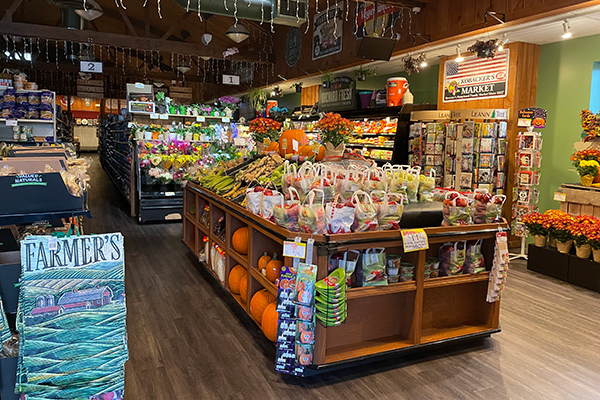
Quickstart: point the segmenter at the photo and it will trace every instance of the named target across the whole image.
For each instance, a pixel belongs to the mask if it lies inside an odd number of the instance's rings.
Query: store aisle
[[[180,241],[182,231],[180,223],[140,225],[128,216],[128,204],[112,185],[95,157],[90,173],[92,178],[89,202],[94,218],[85,222],[85,233],[122,232],[125,238],[126,258],[126,282],[130,359],[126,366],[126,394],[128,400],[282,399],[457,399],[583,399],[600,398],[600,364],[598,360],[600,345],[600,295],[525,270],[524,263],[515,264],[510,272],[501,313],[502,332],[487,339],[419,357],[384,361],[303,379],[279,375],[273,371],[274,348],[244,313],[231,311],[235,301],[224,295],[208,273],[204,272]]]

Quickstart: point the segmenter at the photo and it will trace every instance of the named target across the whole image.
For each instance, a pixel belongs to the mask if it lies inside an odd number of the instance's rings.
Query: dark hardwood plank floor
[[[126,395],[128,400],[269,399],[528,399],[600,399],[600,295],[527,271],[523,262],[513,263],[503,301],[501,315],[502,332],[489,338],[420,355],[378,362],[303,379],[279,375],[273,371],[274,349],[232,299],[224,295],[211,276],[202,269],[181,242],[182,224],[178,223],[140,225],[128,216],[128,205],[105,175],[95,156],[89,200],[94,218],[85,222],[86,233],[122,232],[125,238],[126,256],[126,282],[130,359],[126,366]]]

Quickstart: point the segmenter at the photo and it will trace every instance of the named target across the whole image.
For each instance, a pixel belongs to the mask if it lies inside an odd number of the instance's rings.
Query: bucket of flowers
[[[536,212],[523,216],[522,221],[526,226],[528,231],[533,237],[535,246],[540,247],[545,247],[548,233],[548,228],[545,226],[546,216],[537,212]]]
[[[549,233],[556,241],[558,251],[565,254],[569,253],[573,243],[573,237],[568,227],[575,222],[572,216],[560,210],[548,210],[545,214],[549,227],[548,229]]]
[[[327,114],[316,123],[315,127],[319,132],[320,139],[325,148],[325,158],[330,157],[336,157],[340,158],[344,155],[345,145],[350,139],[355,125],[347,119],[342,118],[340,114],[330,112]]]

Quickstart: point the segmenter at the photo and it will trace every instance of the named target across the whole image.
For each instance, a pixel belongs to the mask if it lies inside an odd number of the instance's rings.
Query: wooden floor
[[[232,310],[237,304],[222,293],[208,274],[203,271],[181,242],[182,227],[180,223],[141,225],[128,217],[128,206],[111,184],[95,158],[89,200],[94,218],[85,222],[86,233],[122,232],[125,238],[126,256],[126,285],[130,358],[126,366],[126,397],[131,400],[286,399],[600,399],[600,295],[527,271],[522,263],[514,264],[510,272],[501,312],[501,332],[489,338],[416,357],[388,360],[303,379],[279,375],[273,371],[274,349],[243,312]]]

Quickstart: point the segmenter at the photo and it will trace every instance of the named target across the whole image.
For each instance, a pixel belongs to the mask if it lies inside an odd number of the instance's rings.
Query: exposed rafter
[[[133,26],[129,18],[125,12],[122,8],[118,8],[119,12],[129,31],[133,36],[139,36]]]
[[[188,11],[180,17],[178,21],[170,27],[168,31],[161,37],[161,40],[165,40],[169,38],[178,28],[181,28],[181,24],[191,15],[194,13],[190,11]]]
[[[22,0],[14,0],[12,4],[7,8],[5,14],[0,21],[0,23],[12,22],[12,17],[14,13],[22,3],[24,1]]]

